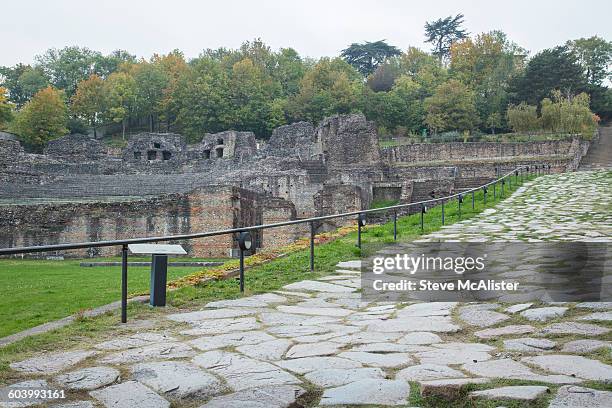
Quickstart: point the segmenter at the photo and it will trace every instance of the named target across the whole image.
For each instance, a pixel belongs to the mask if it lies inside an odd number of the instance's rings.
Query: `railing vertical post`
[[[127,280],[128,262],[128,247],[125,243],[122,247],[122,269],[121,292],[121,322],[126,324],[127,320],[127,290],[128,284]]]
[[[487,189],[485,186],[483,189],[483,203],[486,207],[487,199]]]
[[[357,247],[361,249],[361,232],[362,224],[361,226],[361,221],[358,217],[357,224],[358,222],[358,232],[357,243]]]
[[[504,193],[505,179],[502,179],[501,182],[501,196],[503,199]]]
[[[240,261],[239,268],[239,278],[240,292],[243,293],[244,291],[244,252],[242,248],[240,248],[239,251],[239,263]]]
[[[445,211],[444,200],[442,200],[441,209],[441,221],[442,225],[445,225]]]
[[[493,196],[495,202],[496,200],[496,185],[497,181],[496,180],[493,184]]]
[[[314,247],[315,229],[314,222],[310,222],[310,271],[313,272],[314,270]]]
[[[476,209],[475,208],[475,192],[473,189],[472,194],[472,210]]]
[[[424,216],[426,209],[424,205],[422,203],[421,208],[421,232],[424,232]]]
[[[394,240],[397,240],[397,210],[394,210],[393,221],[393,230]]]
[[[461,219],[461,206],[463,199],[462,195],[461,194],[458,198],[458,218]]]

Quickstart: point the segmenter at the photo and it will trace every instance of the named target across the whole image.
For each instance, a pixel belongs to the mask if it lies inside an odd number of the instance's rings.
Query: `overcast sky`
[[[244,41],[259,37],[273,48],[294,47],[303,57],[335,56],[350,43],[383,39],[403,50],[412,45],[429,50],[429,44],[424,44],[423,26],[426,21],[460,13],[465,14],[466,28],[472,33],[501,29],[514,41],[534,53],[542,49],[561,44],[570,39],[598,35],[612,41],[612,2],[608,0],[535,0],[473,1],[443,0],[427,1],[391,0],[213,0],[104,0],[95,2],[84,0],[1,1],[0,9],[0,65],[12,65],[19,62],[30,63],[48,48],[75,45],[83,46],[106,53],[120,48],[142,57],[149,57],[154,53],[166,53],[178,47],[189,58],[197,56],[202,49],[221,47],[236,48]]]

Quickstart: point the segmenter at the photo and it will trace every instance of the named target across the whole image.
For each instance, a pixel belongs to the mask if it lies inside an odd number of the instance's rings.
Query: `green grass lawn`
[[[79,260],[54,261],[3,259],[0,263],[0,291],[3,295],[0,299],[0,337],[8,335],[43,323],[65,317],[81,310],[100,306],[120,299],[121,267],[79,267]],[[247,294],[275,290],[286,284],[299,280],[313,278],[334,272],[337,262],[358,257],[361,252],[355,247],[356,233],[351,233],[344,237],[316,247],[315,272],[309,271],[308,250],[297,251],[288,255],[250,269],[246,273]],[[240,296],[237,280],[215,281],[200,285],[184,287],[169,293],[167,302],[172,306],[179,306],[194,302],[236,297]],[[363,231],[362,240],[364,245],[393,242],[393,223],[369,226]],[[129,293],[147,292],[149,285],[149,267],[129,267]],[[398,218],[398,240],[409,240],[420,235],[420,214]],[[471,196],[466,196],[462,209],[462,218],[466,219],[495,204],[489,193],[486,208],[482,201],[482,192],[477,192],[475,210],[471,209]],[[441,228],[441,207],[433,207],[426,213],[424,234]],[[456,200],[446,205],[445,217],[447,225],[459,220]],[[170,267],[168,280],[184,276],[199,270],[198,268],[188,268]],[[131,262],[143,258],[130,257]],[[506,183],[506,198],[510,191]]]
[[[80,267],[79,263],[84,260],[71,259],[63,261],[0,259],[0,291],[3,295],[0,300],[0,338],[5,336],[50,321],[65,317],[84,309],[94,308],[120,299],[121,267]],[[130,293],[148,292],[150,267],[129,267],[128,286]],[[186,267],[169,267],[169,280],[184,276],[202,268]],[[120,261],[119,257],[118,258],[87,259],[84,261]],[[149,258],[130,257],[129,261],[150,261]],[[187,259],[177,257],[177,261]]]

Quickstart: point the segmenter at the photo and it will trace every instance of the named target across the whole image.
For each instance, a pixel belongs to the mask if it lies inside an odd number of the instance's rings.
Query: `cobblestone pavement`
[[[519,403],[555,407],[612,407],[611,329],[612,303],[465,303],[443,302],[415,303],[370,303],[361,301],[359,261],[340,262],[335,275],[288,284],[280,291],[237,299],[212,302],[198,310],[181,311],[85,349],[53,352],[11,364],[12,369],[24,374],[24,381],[10,387],[35,386],[70,390],[71,403],[49,402],[54,407],[203,407],[234,407],[349,406],[353,405],[394,406],[425,405],[433,400],[416,397],[438,397],[434,406],[448,406],[453,399],[469,399],[472,405],[494,406]],[[426,238],[475,239],[610,239],[610,174],[585,172],[543,177],[488,213],[431,235]]]

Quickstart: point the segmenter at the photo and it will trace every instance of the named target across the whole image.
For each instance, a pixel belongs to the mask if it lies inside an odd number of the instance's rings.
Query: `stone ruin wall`
[[[252,132],[229,131],[204,135],[201,142],[188,146],[181,135],[168,133],[145,133],[131,137],[124,149],[111,148],[86,136],[72,135],[51,142],[42,154],[25,153],[18,141],[0,138],[0,247],[23,246],[208,231],[353,211],[370,207],[373,200],[398,200],[404,203],[424,200],[480,185],[520,164],[550,163],[555,171],[574,170],[590,144],[577,139],[570,140],[517,143],[446,143],[406,145],[380,149],[375,127],[361,115],[343,115],[324,119],[316,129],[309,123],[301,122],[276,128],[269,141],[258,145]],[[307,235],[307,224],[260,231],[255,238],[260,247],[268,248],[286,244]],[[185,243],[192,256],[227,256],[236,245],[231,236],[220,236]],[[338,219],[317,226],[322,231],[355,221]],[[101,249],[99,253],[81,255],[114,255],[114,249]],[[72,202],[57,205],[59,199]]]

